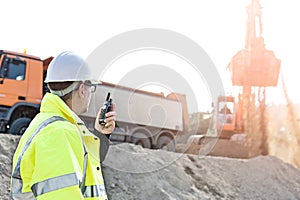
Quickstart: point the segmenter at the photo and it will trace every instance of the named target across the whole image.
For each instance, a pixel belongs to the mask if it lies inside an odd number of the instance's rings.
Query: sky
[[[86,58],[102,43],[119,34],[136,29],[154,28],[171,30],[186,36],[201,46],[213,61],[222,78],[226,93],[230,94],[237,88],[231,86],[229,71],[225,69],[233,56],[245,46],[246,17],[246,6],[251,0],[159,0],[145,1],[141,0],[79,1],[60,1],[56,0],[48,1],[39,1],[31,0],[23,1],[12,0],[1,2],[1,45],[0,49],[22,52],[25,48],[27,53],[38,56],[44,59],[50,56],[55,56],[65,50],[72,50]],[[297,89],[300,84],[298,76],[300,64],[299,56],[300,36],[299,20],[300,16],[299,7],[296,0],[261,0],[262,9],[263,35],[267,49],[274,51],[277,58],[281,59],[281,71],[287,86],[287,90],[292,101],[300,104],[300,96]],[[134,66],[151,63],[151,58],[158,64],[163,63],[167,66],[181,61],[175,62],[177,58],[170,56],[161,61],[162,53],[155,53],[139,52],[115,63],[117,67],[120,63]],[[280,103],[284,102],[280,81],[277,87],[267,89],[267,97],[271,103]],[[111,82],[117,82],[126,72],[116,70],[104,75],[104,81]],[[201,109],[205,109],[211,100],[206,90],[202,88],[201,99],[206,102]],[[195,91],[198,88],[193,83]],[[186,73],[185,78],[190,76]]]

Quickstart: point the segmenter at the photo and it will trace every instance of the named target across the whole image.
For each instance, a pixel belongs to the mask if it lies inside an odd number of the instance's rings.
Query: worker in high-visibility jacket
[[[115,129],[115,105],[112,111],[107,113],[104,126],[98,123],[99,119],[100,111],[95,122],[95,129],[92,134],[78,116],[87,111],[91,97],[91,93],[95,92],[96,86],[89,67],[85,61],[79,56],[72,52],[63,52],[53,59],[49,65],[45,82],[47,83],[51,93],[47,93],[44,97],[41,104],[40,112],[32,121],[26,131],[21,138],[13,158],[10,199],[66,200],[89,199],[107,199],[107,196],[101,169],[101,163],[104,159],[108,148],[109,141],[107,136]]]

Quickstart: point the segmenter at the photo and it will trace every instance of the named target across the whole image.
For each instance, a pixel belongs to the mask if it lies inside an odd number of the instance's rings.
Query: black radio
[[[106,99],[106,100],[102,106],[102,109],[100,115],[99,124],[104,125],[106,124],[104,120],[105,120],[106,116],[105,118],[105,114],[111,111],[112,109],[112,99],[110,97],[110,92],[108,92]]]

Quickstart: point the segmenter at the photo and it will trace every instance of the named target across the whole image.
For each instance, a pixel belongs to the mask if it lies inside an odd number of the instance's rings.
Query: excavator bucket
[[[229,68],[231,72],[232,84],[235,86],[253,86],[262,87],[273,86],[277,86],[278,79],[280,70],[281,61],[275,57],[274,52],[269,50],[263,49],[259,51],[252,51],[252,53],[245,49],[240,51],[232,58]]]

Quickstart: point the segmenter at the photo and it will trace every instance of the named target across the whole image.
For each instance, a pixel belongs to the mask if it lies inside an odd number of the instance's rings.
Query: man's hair
[[[65,82],[52,82],[48,83],[49,90],[50,89],[55,91],[59,91],[65,89],[70,86],[70,85],[74,83],[73,81],[69,81]],[[72,95],[72,92],[69,93],[61,97],[60,98],[64,101],[66,102],[66,100],[70,99]]]

